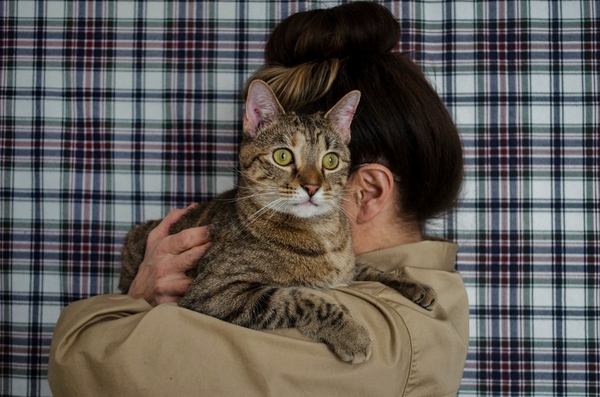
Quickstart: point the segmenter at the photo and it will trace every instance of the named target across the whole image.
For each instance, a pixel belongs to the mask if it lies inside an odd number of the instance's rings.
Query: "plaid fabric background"
[[[0,394],[4,396],[48,396],[47,359],[53,328],[62,307],[75,300],[115,291],[123,236],[134,223],[164,215],[168,209],[204,200],[232,186],[242,106],[237,89],[261,63],[263,42],[276,21],[296,11],[332,4],[323,2],[249,1],[158,2],[126,1],[18,1],[0,2],[0,215],[1,225]],[[401,21],[403,32],[399,49],[411,52],[443,97],[461,130],[466,156],[466,181],[461,209],[432,226],[437,234],[460,242],[458,265],[469,291],[471,310],[471,342],[460,395],[564,395],[591,396],[599,394],[599,292],[600,184],[599,103],[600,5],[595,1],[521,1],[517,2],[407,1],[385,3]]]

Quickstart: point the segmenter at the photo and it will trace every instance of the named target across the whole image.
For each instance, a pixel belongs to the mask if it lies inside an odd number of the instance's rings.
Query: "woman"
[[[373,340],[371,359],[360,366],[343,363],[322,344],[306,340],[294,329],[257,332],[171,305],[184,294],[191,281],[184,275],[210,244],[205,228],[190,229],[169,237],[167,230],[186,210],[173,210],[149,236],[145,259],[127,295],[100,296],[72,304],[63,313],[55,330],[50,357],[49,380],[55,395],[130,395],[242,395],[246,396],[285,395],[345,396],[454,395],[458,391],[468,344],[468,305],[462,279],[454,269],[456,245],[448,242],[426,240],[423,229],[428,220],[451,209],[457,200],[462,178],[462,152],[457,130],[440,99],[419,70],[406,55],[391,52],[399,38],[399,26],[387,8],[363,2],[295,14],[283,21],[272,33],[265,48],[265,65],[252,76],[269,82],[285,109],[309,113],[326,110],[347,92],[358,88],[363,95],[352,128],[351,147],[353,166],[344,208],[351,222],[355,252],[384,271],[404,271],[436,289],[439,301],[433,311],[425,311],[392,290],[375,283],[361,283],[326,292],[348,307],[353,316],[367,327]]]

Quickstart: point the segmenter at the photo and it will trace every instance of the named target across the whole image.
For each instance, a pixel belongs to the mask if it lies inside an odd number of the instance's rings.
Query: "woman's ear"
[[[394,177],[391,171],[385,166],[375,163],[369,163],[355,170],[353,177],[355,186],[360,192],[359,198],[360,202],[356,217],[358,223],[367,223],[381,213],[390,209],[395,210],[395,203],[392,202],[394,195]],[[395,216],[394,213],[389,216]]]

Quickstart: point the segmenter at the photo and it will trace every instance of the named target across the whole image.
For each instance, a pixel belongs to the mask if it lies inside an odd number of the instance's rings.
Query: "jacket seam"
[[[410,347],[410,360],[409,373],[406,378],[406,382],[400,395],[402,396],[406,396],[407,391],[409,383],[412,377],[414,372],[413,370],[415,365],[414,356],[414,351],[413,336],[410,329],[405,321],[404,317],[398,311],[394,306],[388,303],[391,301],[386,298],[378,296],[382,292],[390,288],[384,285],[374,292],[371,296],[377,297],[382,304],[384,304],[395,312],[398,316],[405,328],[409,337]]]

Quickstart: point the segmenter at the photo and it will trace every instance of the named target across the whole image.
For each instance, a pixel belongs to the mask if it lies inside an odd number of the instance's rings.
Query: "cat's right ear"
[[[249,87],[244,117],[243,132],[252,138],[257,136],[261,127],[274,121],[281,115],[285,113],[275,95],[267,84],[261,80],[253,80]]]

